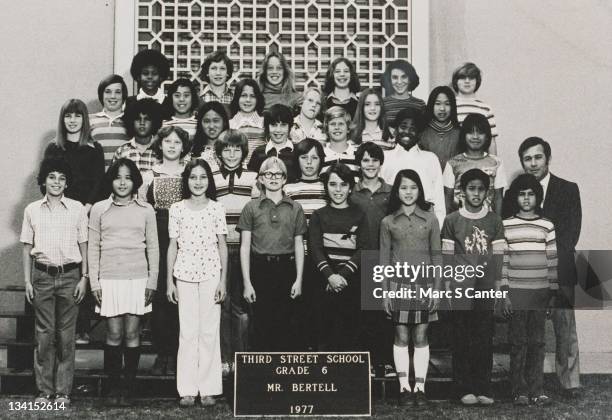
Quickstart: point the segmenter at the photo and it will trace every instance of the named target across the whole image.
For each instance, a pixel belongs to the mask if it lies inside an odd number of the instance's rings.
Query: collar
[[[345,155],[354,154],[356,150],[355,146],[351,142],[347,141],[347,145],[348,147],[342,152],[338,152],[334,151],[331,147],[331,142],[329,142],[325,145],[325,149],[328,149],[329,153],[332,153],[338,155]]]
[[[152,167],[151,171],[155,172],[159,174],[174,176],[178,176],[180,177],[184,169],[185,163],[186,162],[183,162],[178,173],[173,173],[165,171],[163,165],[161,164],[156,164]]]
[[[153,99],[159,103],[161,104],[164,100],[165,99],[165,95],[162,88],[160,87],[154,95],[148,95],[148,94],[144,92],[142,88],[140,88],[136,97],[137,100],[149,98]]]
[[[207,84],[204,88],[201,96],[203,96],[206,94],[211,94],[218,98],[220,98],[220,96],[219,96],[211,89],[210,84]],[[229,84],[227,83],[225,83],[225,88],[223,92],[222,96],[227,95],[230,91]]]
[[[60,203],[66,208],[67,208],[67,198],[64,193],[60,199]],[[47,194],[45,194],[41,201],[41,207],[44,203],[45,204],[48,206],[48,198]]]
[[[344,104],[349,102],[353,99],[358,100],[358,97],[356,93],[352,92],[350,94],[348,98],[346,99],[340,99],[334,94],[333,90],[327,97],[327,99],[332,99],[334,100],[338,103]]]
[[[292,152],[294,148],[293,144],[289,138],[288,138],[284,144],[279,146],[280,147],[270,140],[267,143],[265,147],[265,152],[267,156],[268,152],[274,148],[276,148],[277,152],[279,152],[284,149],[289,148]]]
[[[276,204],[270,199],[263,194],[260,196],[261,197],[254,199],[259,201],[258,206],[260,210],[266,201],[270,201],[274,206],[278,206],[282,204],[283,203],[285,203],[293,207],[294,202],[289,198],[283,194],[283,196],[281,200]]]
[[[378,177],[379,182],[380,180],[381,185],[377,190],[372,193],[386,193],[391,191],[392,187],[384,181],[384,179],[380,177]],[[354,188],[355,191],[360,191],[366,189],[369,191],[371,191],[370,189],[364,186],[363,187],[362,179],[360,179],[357,183]]]
[[[104,109],[103,110],[95,114],[96,117],[104,117],[111,121],[111,122],[124,116],[124,112],[122,112],[116,116],[114,117],[111,116],[106,113]]]
[[[464,151],[462,154],[462,155],[465,159],[472,160],[480,160],[485,158],[490,155],[489,154],[488,152],[484,152],[482,156],[480,157],[472,157],[468,156]]]
[[[427,215],[426,211],[422,210],[417,204],[411,216],[413,215],[418,217],[425,221],[427,220]],[[408,217],[404,212],[402,208],[401,207],[393,213],[393,215],[394,219],[402,216],[403,215],[407,217]]]
[[[399,142],[395,142],[395,144],[394,148],[389,151],[394,151],[397,153],[403,153],[401,152],[408,153],[413,153],[418,154],[423,150],[419,147],[418,143],[413,146],[410,150],[406,150]]]
[[[242,165],[238,166],[237,168],[233,170],[229,170],[221,163],[220,167],[219,167],[221,175],[222,175],[225,180],[229,175],[236,173],[235,174],[239,177],[241,177],[243,170],[243,169]]]
[[[380,127],[381,126],[376,125],[376,128],[373,130],[367,130],[365,127],[363,131],[362,130],[362,135],[364,134],[368,134],[372,135],[377,134],[382,134],[382,130],[383,131]]]
[[[197,122],[197,121],[194,115],[191,116],[186,118],[178,118],[175,116],[171,116],[170,121],[173,122],[181,123],[182,122]]]
[[[294,125],[298,127],[303,129],[304,126],[301,112],[294,120]],[[316,119],[315,118],[311,129],[320,129],[323,125],[323,123]]]
[[[546,176],[539,181],[543,188],[546,193],[546,191],[550,181],[551,175],[550,171],[549,171]]]
[[[302,178],[301,178],[294,182],[295,183],[303,183],[312,184],[317,183],[321,183],[323,182],[319,178],[311,180],[306,180]]]
[[[102,201],[103,205],[102,209],[102,213],[104,213],[110,209],[113,205],[119,207],[125,207],[130,205],[134,203],[144,208],[148,205],[144,202],[139,199],[135,193],[133,196],[133,198],[129,203],[125,204],[117,204],[113,199],[112,193],[111,196],[107,199]]]
[[[460,215],[468,219],[476,220],[485,217],[489,212],[488,206],[487,206],[483,204],[483,205],[480,211],[476,213],[473,213],[466,210],[465,207],[461,207],[459,210]]]
[[[259,127],[263,127],[263,123],[264,121],[263,117],[254,112],[247,114],[239,111],[232,120],[235,120],[236,128],[240,128],[244,126]]]

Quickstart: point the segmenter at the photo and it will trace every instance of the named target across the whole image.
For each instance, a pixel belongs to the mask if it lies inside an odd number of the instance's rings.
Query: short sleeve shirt
[[[185,199],[171,206],[169,212],[169,221],[168,230],[170,238],[176,238],[178,243],[178,252],[173,273],[176,278],[188,282],[214,281],[219,279],[221,267],[220,257],[217,246],[217,235],[228,233],[225,217],[225,211],[223,205],[211,199],[203,209],[195,210],[188,208]]]
[[[249,202],[242,211],[236,230],[251,232],[251,249],[255,254],[274,255],[291,254],[295,252],[294,243],[294,236],[304,235],[307,229],[306,220],[303,210],[300,204],[286,197],[277,203],[266,197],[262,196]]]

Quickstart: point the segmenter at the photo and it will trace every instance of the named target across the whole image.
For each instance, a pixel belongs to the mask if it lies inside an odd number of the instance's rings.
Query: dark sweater
[[[369,242],[368,223],[366,214],[356,206],[352,205],[343,209],[337,209],[328,205],[313,212],[310,221],[308,236],[308,250],[316,267],[326,280],[333,274],[339,274],[351,284],[351,277],[355,283],[359,280],[354,277],[359,269],[361,253],[361,249],[367,249]]]
[[[79,146],[78,143],[66,142],[66,150],[62,150],[55,142],[51,142],[47,147],[44,153],[44,158],[54,158],[65,159],[68,163],[72,172],[72,182],[68,184],[65,194],[66,197],[77,200],[83,204],[92,204],[104,198],[99,195],[102,188],[104,173],[104,155],[103,150],[100,144],[95,142],[85,146]]]
[[[247,166],[248,170],[258,173],[263,162],[269,157],[277,157],[283,161],[287,169],[287,183],[295,182],[297,178],[297,171],[295,165],[295,159],[293,150],[287,147],[283,148],[278,153],[276,148],[272,148],[266,155],[265,149],[266,145],[256,147]]]

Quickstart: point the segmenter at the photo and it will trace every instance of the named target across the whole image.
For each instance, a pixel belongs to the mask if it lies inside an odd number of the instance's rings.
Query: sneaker
[[[90,337],[88,333],[84,332],[82,333],[78,333],[76,336],[75,343],[81,345],[86,345],[90,343]]]
[[[397,374],[393,366],[389,364],[385,364],[387,365],[384,365],[384,377],[387,378],[397,377]]]
[[[222,365],[222,376],[225,377],[229,376],[231,373],[231,367],[230,363],[226,362],[223,362]]]
[[[71,403],[71,400],[69,396],[65,394],[56,394],[55,398],[55,402],[57,406],[61,408],[62,407],[65,409],[69,407]]]
[[[490,397],[483,395],[481,395],[477,397],[477,399],[478,403],[483,406],[489,406],[493,404],[494,404],[494,399]]]
[[[214,397],[210,396],[203,396],[205,397],[201,397],[200,402],[201,406],[206,407],[214,406],[216,403],[216,401]]]
[[[422,390],[417,390],[414,394],[414,407],[419,408],[423,408],[428,406],[428,400],[425,394]]]
[[[44,404],[51,403],[53,398],[53,396],[49,394],[46,394],[42,392],[39,392],[39,393],[34,400],[35,403]]]
[[[529,400],[527,396],[523,395],[519,395],[515,397],[514,400],[513,404],[516,406],[525,406],[529,405]]]
[[[404,388],[403,388],[399,394],[398,403],[399,406],[407,406],[409,405],[411,400],[412,400],[412,392]]]
[[[166,372],[168,360],[167,356],[164,356],[158,355],[155,359],[151,372],[154,375],[164,375]]]
[[[478,404],[479,401],[477,397],[473,394],[465,394],[461,399],[461,403],[464,405],[469,406]]]
[[[171,356],[167,358],[166,373],[168,375],[176,375],[177,367],[177,361],[176,357]]]
[[[531,400],[532,404],[536,405],[537,406],[547,406],[551,404],[552,403],[552,399],[545,395],[541,395],[537,397],[533,397]]]
[[[180,407],[193,407],[195,404],[195,397],[193,396],[185,396],[180,399],[179,404]]]

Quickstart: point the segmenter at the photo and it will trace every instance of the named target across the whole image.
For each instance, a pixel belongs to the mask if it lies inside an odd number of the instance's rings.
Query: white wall
[[[0,90],[3,94],[0,116],[0,126],[4,128],[0,136],[3,188],[3,198],[0,203],[0,284],[18,284],[22,283],[21,248],[18,241],[24,207],[30,202],[40,197],[35,178],[39,161],[45,145],[53,136],[62,104],[71,97],[79,98],[97,110],[97,85],[102,78],[113,71],[113,16],[114,2],[110,0],[21,0],[8,2],[2,5],[2,24],[0,28],[0,38],[2,42],[2,75],[0,79]]]

